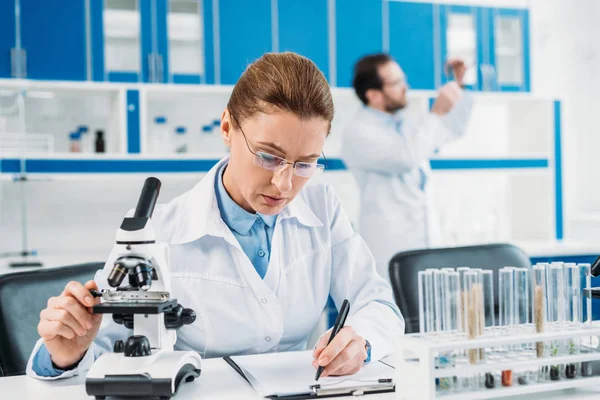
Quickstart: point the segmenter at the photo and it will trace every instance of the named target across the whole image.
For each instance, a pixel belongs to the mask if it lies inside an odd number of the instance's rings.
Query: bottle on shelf
[[[95,148],[95,152],[98,153],[105,153],[105,148],[104,131],[102,130],[96,130]]]
[[[172,147],[170,134],[167,122],[168,122],[167,117],[163,116],[156,116],[154,119],[154,125],[150,136],[149,145],[149,149],[152,154],[169,152]]]
[[[73,132],[69,134],[69,151],[73,153],[80,153],[81,151],[81,133],[79,132]]]
[[[187,134],[186,136],[187,130],[184,126],[178,126],[175,128],[175,132],[174,147],[175,153],[185,153],[188,151]]]
[[[79,125],[77,129],[78,134],[79,132],[80,138],[80,152],[89,153],[93,152],[92,151],[92,146],[91,139],[89,133],[89,127],[85,125]]]

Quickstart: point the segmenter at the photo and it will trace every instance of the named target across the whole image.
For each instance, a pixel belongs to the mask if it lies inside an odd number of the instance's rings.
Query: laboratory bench
[[[181,400],[194,399],[228,400],[261,399],[250,385],[222,359],[207,359],[202,361],[202,370],[200,378],[193,382],[182,385],[175,399]],[[65,400],[90,399],[85,390],[85,375],[80,375],[75,377],[61,380],[47,381],[39,380],[25,376],[21,376],[0,378],[0,392],[3,398],[14,399],[32,399],[43,398],[47,400]],[[545,392],[543,395],[545,399],[566,399],[587,400],[598,399],[600,395],[600,388],[588,388],[572,389],[553,392]],[[404,393],[403,398],[397,394],[402,393],[402,389],[398,388],[396,393],[373,394],[365,398],[374,400],[419,399],[419,393]],[[511,397],[520,400],[530,399],[532,395],[526,396]]]

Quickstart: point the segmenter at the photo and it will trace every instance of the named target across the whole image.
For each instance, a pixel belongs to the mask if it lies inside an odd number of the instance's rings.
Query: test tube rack
[[[495,336],[491,331],[480,337],[471,340],[464,336],[408,334],[398,337],[395,344],[396,396],[398,400],[421,399],[425,400],[442,399],[452,400],[485,399],[544,392],[595,385],[600,385],[600,375],[583,377],[579,373],[576,378],[539,382],[529,382],[525,385],[521,385],[515,381],[512,386],[506,387],[499,384],[493,389],[482,387],[470,389],[455,389],[443,392],[436,389],[436,379],[445,378],[469,378],[477,375],[507,370],[516,371],[555,365],[600,361],[600,351],[598,338],[600,334],[600,325],[587,325],[580,327],[541,333],[533,333],[533,325],[523,325],[532,332],[504,336]],[[585,353],[550,356],[539,358],[518,359],[502,362],[487,361],[473,365],[467,362],[459,365],[447,365],[442,368],[436,368],[436,360],[439,354],[474,349],[489,349],[512,345],[534,344],[540,342],[565,341],[576,338],[587,339],[588,346]]]

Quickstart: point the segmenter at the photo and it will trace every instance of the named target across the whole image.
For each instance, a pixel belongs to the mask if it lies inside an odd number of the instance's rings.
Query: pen
[[[343,328],[350,309],[350,305],[349,300],[345,299],[340,309],[339,313],[333,326],[331,335],[327,344],[328,346],[333,339],[339,332]],[[324,369],[324,366],[319,366],[317,370],[315,381],[319,381],[318,380]]]

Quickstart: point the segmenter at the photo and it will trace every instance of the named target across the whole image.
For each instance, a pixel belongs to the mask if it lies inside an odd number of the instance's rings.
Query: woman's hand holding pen
[[[332,330],[328,330],[318,341],[313,354],[313,365],[316,369],[320,366],[326,367],[320,377],[339,375],[350,375],[359,371],[367,358],[366,344],[366,340],[355,332],[349,325],[339,331],[339,332],[327,346]]]

